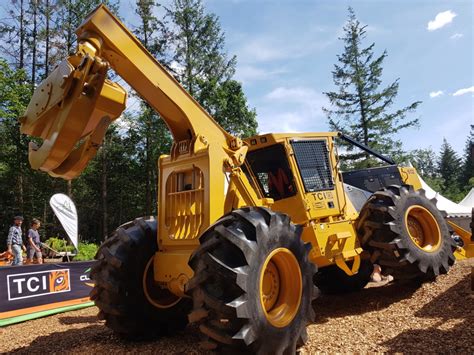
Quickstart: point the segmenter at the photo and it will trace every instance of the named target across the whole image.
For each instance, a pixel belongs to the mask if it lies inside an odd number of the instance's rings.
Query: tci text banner
[[[93,285],[89,277],[90,271],[93,261],[76,262],[53,264],[31,265],[8,267],[0,267],[0,319],[50,309],[54,307],[77,304],[88,298]]]

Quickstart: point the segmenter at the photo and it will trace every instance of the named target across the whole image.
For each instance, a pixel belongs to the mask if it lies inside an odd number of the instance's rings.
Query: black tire
[[[329,266],[319,269],[318,273],[315,275],[314,280],[315,285],[320,289],[323,294],[340,294],[358,291],[364,288],[370,281],[373,270],[373,264],[367,259],[363,259],[361,262],[358,273],[352,276],[349,276],[336,265]]]
[[[191,300],[182,298],[169,308],[158,308],[149,301],[145,293],[143,277],[148,263],[158,249],[157,240],[157,222],[153,219],[140,218],[119,227],[101,246],[96,255],[97,262],[92,266],[91,277],[95,284],[90,296],[100,310],[98,317],[106,321],[106,325],[122,337],[129,339],[142,339],[171,334],[186,327],[187,323],[187,315],[191,308]],[[161,297],[176,297],[167,290],[159,290]]]
[[[422,189],[414,190],[412,186],[390,186],[381,191],[375,192],[368,200],[361,211],[358,228],[362,244],[371,254],[371,261],[381,265],[383,273],[393,275],[395,280],[399,279],[403,280],[416,279],[420,281],[432,281],[440,274],[447,273],[455,261],[454,253],[456,246],[450,235],[443,213],[436,208],[436,199],[429,200]],[[422,237],[416,239],[413,235]]]
[[[219,220],[204,233],[200,240],[201,246],[193,253],[189,263],[195,274],[187,286],[188,294],[193,297],[194,308],[189,317],[190,322],[197,322],[206,339],[203,343],[206,348],[228,351],[248,351],[261,354],[295,353],[297,346],[303,345],[306,339],[306,326],[315,319],[311,303],[318,293],[311,280],[316,272],[316,266],[308,261],[309,244],[305,245],[301,239],[301,228],[291,223],[288,216],[263,208],[251,208],[236,209]],[[275,325],[271,306],[265,311],[260,293],[264,293],[262,284],[270,263],[277,262],[279,257],[288,258],[301,274],[301,278],[294,274],[298,287],[281,287],[278,292],[271,288],[270,297],[277,294],[275,308],[279,305],[280,299],[286,297],[285,290],[302,290],[296,307],[289,302],[293,317],[289,317],[287,322]],[[279,281],[285,278],[280,268],[278,269]],[[292,280],[286,285],[293,285]]]

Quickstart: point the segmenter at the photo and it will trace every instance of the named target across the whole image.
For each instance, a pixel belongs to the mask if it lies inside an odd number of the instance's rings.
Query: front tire
[[[301,228],[291,223],[288,216],[263,208],[242,208],[224,216],[206,231],[200,239],[201,246],[193,254],[189,263],[195,274],[187,286],[187,292],[193,297],[194,308],[189,317],[191,322],[198,322],[200,331],[208,338],[203,344],[209,348],[224,350],[236,349],[263,354],[295,353],[297,347],[304,344],[306,337],[306,325],[313,321],[314,313],[311,303],[317,294],[317,289],[312,283],[312,278],[316,271],[316,266],[308,261],[308,252],[310,245],[306,246],[300,238]]]
[[[422,281],[434,280],[440,273],[446,274],[455,261],[454,253],[456,246],[450,235],[443,214],[437,208],[435,199],[429,200],[422,189],[414,190],[412,186],[390,186],[381,191],[376,192],[371,196],[362,210],[358,226],[364,247],[371,252],[371,260],[381,265],[384,274],[391,273],[395,279],[416,279]]]
[[[191,303],[189,299],[181,299],[173,295],[167,289],[163,289],[153,283],[153,256],[158,249],[157,240],[157,222],[153,219],[140,218],[119,227],[100,247],[96,256],[97,262],[92,266],[91,277],[95,284],[90,296],[100,310],[99,318],[106,320],[106,326],[121,336],[130,339],[141,339],[170,334],[182,329],[187,325],[187,314],[190,309]]]

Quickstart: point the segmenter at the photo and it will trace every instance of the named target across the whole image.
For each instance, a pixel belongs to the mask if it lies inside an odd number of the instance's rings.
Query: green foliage
[[[99,247],[97,244],[91,243],[79,243],[78,248],[79,249],[77,254],[74,258],[75,261],[84,261],[93,260],[96,254]]]
[[[54,46],[57,51],[56,54],[58,60],[62,59],[73,52],[76,39],[75,31],[83,21],[84,17],[96,8],[100,4],[105,4],[115,15],[118,11],[118,1],[108,0],[58,0],[55,13],[53,39]]]
[[[209,85],[203,85],[201,96],[204,100],[203,104],[216,121],[226,130],[232,134],[241,137],[247,137],[257,134],[256,110],[248,107],[246,98],[243,92],[241,84],[234,80],[228,80],[217,86]],[[214,91],[207,94],[206,90]]]
[[[135,28],[134,33],[151,54],[163,64],[167,60],[164,56],[164,50],[168,43],[168,37],[166,34],[167,29],[165,23],[157,18],[154,14],[161,5],[152,0],[137,0],[135,13],[139,16],[141,24]]]
[[[0,234],[6,235],[14,215],[20,214],[25,217],[24,230],[34,216],[42,221],[41,234],[65,238],[66,234],[48,204],[50,197],[57,192],[70,194],[77,207],[79,219],[79,234],[91,242],[99,242],[120,224],[140,216],[157,214],[157,161],[160,155],[169,153],[172,142],[172,138],[164,122],[152,108],[142,103],[132,111],[126,112],[118,122],[110,127],[98,153],[80,177],[68,183],[31,169],[28,162],[28,138],[20,134],[18,118],[24,113],[31,94],[32,83],[36,85],[76,46],[75,31],[86,15],[100,3],[104,3],[116,14],[118,9],[118,0],[51,0],[47,2],[14,1],[6,17],[0,21],[0,52],[3,58],[0,63]],[[255,110],[249,108],[241,84],[232,79],[235,71],[235,57],[226,55],[224,38],[217,16],[207,13],[201,0],[173,1],[166,10],[153,0],[137,0],[134,8],[139,18],[134,32],[150,52],[169,69],[174,68],[174,73],[224,128],[239,136],[255,134],[257,125]],[[32,13],[37,15],[37,28],[33,28]],[[158,12],[167,14],[162,20],[155,17]],[[1,250],[6,238],[0,238]]]
[[[463,160],[462,167],[459,177],[459,186],[467,192],[474,186],[474,125],[470,125],[470,133],[466,141],[464,152],[464,156]]]
[[[4,234],[7,232],[13,217],[16,214],[24,213],[25,203],[24,197],[29,187],[27,183],[27,179],[31,172],[26,170],[28,162],[27,153],[27,140],[20,135],[18,117],[22,114],[25,109],[30,96],[30,87],[27,81],[27,74],[23,69],[15,70],[10,67],[4,59],[0,59],[0,160],[1,164],[0,171],[0,199],[1,203],[0,214],[0,227]],[[4,243],[3,237],[1,243]]]
[[[435,179],[439,176],[437,167],[436,154],[430,147],[425,149],[418,149],[414,150],[407,154],[406,160],[411,162],[421,176],[425,179]]]
[[[440,151],[438,163],[438,173],[443,183],[442,184],[440,192],[446,197],[456,202],[460,201],[464,195],[459,185],[459,180],[461,168],[461,160],[448,142],[444,138]]]
[[[167,10],[167,15],[171,22],[170,31],[170,36],[172,43],[173,51],[170,55],[174,64],[174,74],[192,96],[199,98],[203,83],[207,81],[214,82],[214,85],[224,82],[232,77],[235,71],[236,57],[228,58],[224,51],[225,40],[217,16],[206,12],[203,5],[202,0],[174,0],[171,6]]]
[[[169,38],[168,48],[174,52],[168,54],[169,62],[174,64],[169,68],[178,80],[195,99],[228,131],[236,135],[243,137],[255,134],[257,128],[256,113],[254,109],[249,109],[241,84],[232,79],[235,72],[236,60],[235,55],[229,59],[224,49],[225,43],[225,38],[220,26],[218,17],[205,11],[202,0],[174,0],[171,6],[167,10],[167,16],[170,22],[169,31],[165,33]]]
[[[67,240],[57,237],[51,237],[46,240],[45,244],[52,249],[58,252],[62,252],[66,251],[71,252],[75,251],[75,249],[73,245],[68,244]]]
[[[383,62],[387,55],[386,51],[374,59],[374,43],[364,48],[362,43],[366,36],[366,27],[358,21],[352,8],[349,8],[349,17],[344,29],[344,36],[340,39],[345,43],[344,52],[337,57],[340,64],[334,64],[333,81],[339,90],[325,93],[332,107],[324,109],[328,117],[328,121],[331,129],[343,132],[358,141],[388,156],[401,153],[401,142],[392,136],[405,128],[418,126],[418,119],[407,119],[407,114],[415,110],[421,102],[417,101],[401,109],[397,109],[392,112],[388,111],[393,105],[399,89],[399,78],[385,88],[381,88],[383,69]],[[364,159],[368,158],[367,153],[353,151],[353,147],[349,145],[343,145],[347,150],[345,158],[353,163],[355,168],[371,166]]]

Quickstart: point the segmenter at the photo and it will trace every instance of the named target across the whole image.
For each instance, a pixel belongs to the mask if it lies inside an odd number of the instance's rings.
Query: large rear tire
[[[414,190],[412,186],[390,186],[381,191],[375,192],[369,199],[361,211],[358,227],[363,246],[371,252],[371,261],[382,265],[384,274],[392,274],[395,279],[417,279],[421,281],[433,280],[441,273],[447,273],[449,269],[455,262],[454,252],[456,246],[451,237],[442,212],[437,209],[435,199],[429,200],[422,189]]]
[[[189,317],[191,322],[198,322],[200,331],[206,336],[205,347],[228,351],[239,350],[262,354],[271,354],[294,353],[297,347],[304,344],[306,337],[306,325],[313,321],[314,315],[311,302],[317,295],[317,289],[312,282],[312,278],[316,271],[316,266],[308,261],[309,244],[305,245],[300,237],[302,229],[291,223],[288,216],[263,208],[242,208],[224,216],[206,231],[200,239],[200,246],[191,257],[189,264],[193,269],[195,274],[188,284],[188,293],[193,297],[194,308]]]
[[[106,325],[122,337],[130,339],[141,339],[170,334],[182,329],[187,325],[187,315],[191,306],[191,300],[176,297],[167,290],[160,287],[153,282],[153,257],[158,248],[157,241],[157,222],[153,219],[140,218],[119,227],[100,247],[96,256],[97,261],[92,268],[91,277],[94,281],[95,285],[90,295],[99,309],[99,318],[105,319]]]

